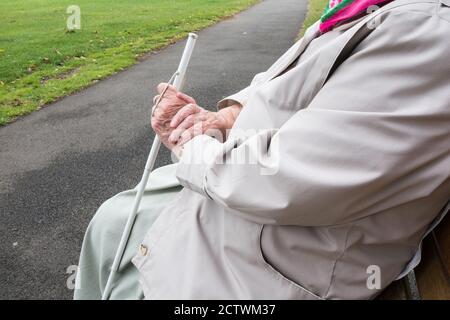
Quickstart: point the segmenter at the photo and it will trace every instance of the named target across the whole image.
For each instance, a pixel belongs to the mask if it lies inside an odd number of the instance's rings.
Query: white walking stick
[[[141,180],[138,187],[132,210],[129,215],[123,232],[120,241],[111,269],[104,292],[103,291],[102,300],[108,299],[111,292],[112,286],[128,241],[137,213],[141,200],[151,172],[154,166],[161,144],[159,137],[156,134],[149,154]],[[195,44],[197,37],[195,33],[190,33],[188,37],[187,41],[178,69],[169,81],[166,87],[159,97],[152,111],[157,107],[169,85],[173,81],[173,85],[177,90],[181,91],[183,86],[186,72]]]

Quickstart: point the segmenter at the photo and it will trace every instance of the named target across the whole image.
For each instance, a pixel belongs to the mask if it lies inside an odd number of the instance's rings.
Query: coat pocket
[[[300,284],[290,279],[283,274],[278,270],[265,258],[264,254],[264,250],[262,244],[262,238],[265,226],[266,225],[262,225],[260,230],[259,237],[259,257],[266,271],[272,275],[275,278],[279,285],[281,290],[286,289],[290,289],[286,291],[294,292],[294,295],[288,299],[313,300],[326,300],[306,288]]]

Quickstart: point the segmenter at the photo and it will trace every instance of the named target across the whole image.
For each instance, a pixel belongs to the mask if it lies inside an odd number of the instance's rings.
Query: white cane
[[[141,180],[138,187],[132,210],[129,215],[116,252],[106,286],[102,296],[102,300],[108,299],[111,292],[113,283],[117,272],[129,238],[139,207],[141,200],[151,172],[154,166],[161,144],[159,137],[156,134],[149,154]],[[186,72],[195,44],[198,35],[190,32],[184,49],[182,57],[177,70],[161,94],[152,111],[152,113],[159,103],[172,80],[174,87],[181,92],[183,85]]]

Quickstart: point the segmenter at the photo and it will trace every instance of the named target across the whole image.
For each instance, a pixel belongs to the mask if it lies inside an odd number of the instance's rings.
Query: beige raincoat
[[[317,24],[267,71],[256,76],[249,87],[221,102],[221,107],[234,100],[245,105],[233,129],[261,130],[250,137],[234,136],[232,131],[225,145],[206,135],[196,137],[187,144],[177,170],[177,177],[184,188],[157,219],[142,243],[148,250],[133,259],[141,274],[141,282],[146,298],[239,298],[323,299],[344,298],[370,298],[379,292],[369,276],[380,270],[381,289],[400,275],[414,255],[426,230],[450,196],[450,9],[448,0],[395,1],[356,23],[318,37]],[[224,164],[220,159],[226,156],[239,158],[240,152],[256,155],[257,163]],[[315,46],[290,70],[279,76],[308,46]],[[276,150],[270,156],[271,148],[261,148],[258,140],[270,143],[276,140]]]

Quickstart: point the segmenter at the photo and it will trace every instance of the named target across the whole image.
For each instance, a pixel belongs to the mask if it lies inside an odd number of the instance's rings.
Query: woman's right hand
[[[173,146],[168,142],[168,138],[174,129],[170,126],[170,122],[178,111],[188,104],[195,104],[195,100],[191,97],[179,91],[173,86],[169,85],[162,98],[152,115],[151,122],[152,127],[161,139],[162,143],[172,150]],[[158,94],[153,99],[153,103],[156,104],[167,85],[166,83],[160,83],[157,87]]]
[[[195,99],[183,93],[178,91],[173,85],[169,85],[157,107],[154,113],[154,120],[158,122],[159,125],[165,124],[164,125],[168,124],[175,114],[184,106],[188,104],[194,104],[196,103]],[[157,88],[158,95],[154,96],[153,103],[156,104],[167,85],[166,83],[160,83]]]

